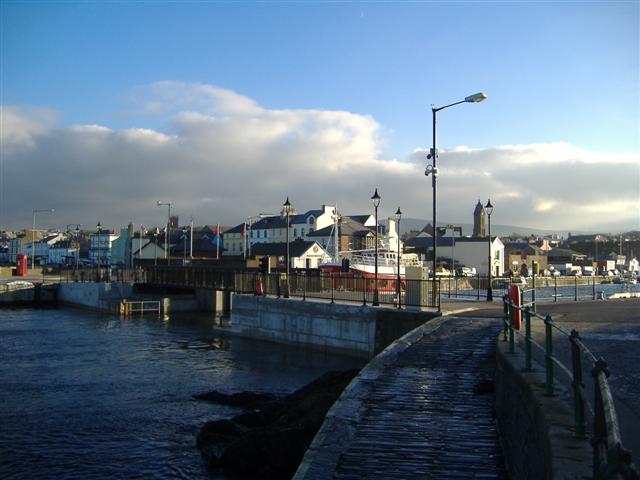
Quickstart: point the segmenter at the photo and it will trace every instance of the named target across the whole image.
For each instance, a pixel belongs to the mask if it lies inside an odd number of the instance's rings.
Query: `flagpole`
[[[246,229],[246,222],[244,222],[242,232],[244,246],[243,244],[243,257],[246,262],[247,254],[247,248]]]
[[[143,225],[141,224],[140,230],[139,245],[139,256],[140,258],[142,247],[142,229]]]
[[[193,217],[191,217],[190,225],[191,229],[190,238],[190,256],[191,262],[193,259],[193,234],[194,224]]]
[[[216,236],[216,259],[219,260],[219,256],[220,230],[220,225],[221,224],[217,223]]]

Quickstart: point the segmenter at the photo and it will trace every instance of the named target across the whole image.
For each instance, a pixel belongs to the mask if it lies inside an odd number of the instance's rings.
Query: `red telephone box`
[[[15,275],[18,276],[23,276],[27,275],[28,266],[28,260],[26,255],[22,253],[16,255],[16,264]]]

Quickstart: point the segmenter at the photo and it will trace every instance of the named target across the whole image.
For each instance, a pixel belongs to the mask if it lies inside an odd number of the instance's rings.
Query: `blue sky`
[[[100,125],[116,132],[141,128],[176,136],[176,116],[187,111],[206,111],[200,102],[174,102],[175,95],[163,92],[161,112],[140,109],[140,97],[147,99],[149,86],[162,81],[184,82],[177,85],[209,85],[235,92],[269,111],[341,111],[373,119],[377,126],[372,154],[380,160],[408,162],[414,149],[427,148],[431,141],[431,104],[447,104],[479,91],[485,91],[489,100],[478,105],[462,105],[439,113],[439,144],[443,149],[463,146],[488,150],[501,146],[565,143],[592,153],[629,155],[640,151],[639,2],[286,2],[2,2],[2,106],[15,108],[36,107],[56,113],[56,132],[70,125]],[[620,223],[633,228],[637,220],[639,172],[627,167],[631,175],[624,208],[636,209]],[[519,224],[556,228],[565,223],[559,218],[549,222],[524,215]],[[469,221],[463,205],[448,212],[453,221]],[[6,164],[3,182],[6,197],[12,169]],[[562,200],[546,197],[528,200],[562,205]],[[471,191],[472,203],[493,191]],[[519,223],[514,211],[507,221]],[[190,203],[191,214],[199,209]],[[416,216],[428,217],[416,209]]]

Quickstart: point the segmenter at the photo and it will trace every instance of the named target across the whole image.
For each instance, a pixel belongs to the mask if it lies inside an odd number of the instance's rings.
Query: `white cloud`
[[[32,208],[56,208],[56,214],[47,220],[61,227],[68,223],[94,224],[98,220],[113,228],[131,221],[148,225],[164,222],[165,211],[156,207],[156,199],[171,200],[183,221],[193,214],[198,223],[237,224],[249,215],[265,211],[277,212],[287,195],[299,210],[317,208],[323,203],[337,202],[342,211],[362,214],[372,210],[369,198],[377,186],[383,197],[381,215],[392,214],[399,205],[406,217],[431,218],[431,179],[424,176],[426,153],[418,148],[405,159],[383,159],[381,127],[372,117],[343,111],[265,109],[252,99],[216,86],[178,82],[160,82],[135,90],[136,99],[145,115],[171,115],[168,132],[137,128],[115,131],[100,125],[55,126],[58,115],[46,109],[2,108],[3,188],[4,205],[0,211],[2,227],[27,227]],[[595,229],[614,220],[631,228],[640,228],[639,153],[611,153],[591,152],[559,141],[551,144],[507,145],[484,149],[463,146],[439,151],[438,212],[443,221],[470,223],[477,198],[491,198],[495,208],[492,220],[497,224],[511,224],[564,230]]]

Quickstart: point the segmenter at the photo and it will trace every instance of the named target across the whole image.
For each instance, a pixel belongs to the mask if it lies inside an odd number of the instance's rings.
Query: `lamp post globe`
[[[490,201],[489,198],[484,208],[487,214],[488,220],[488,275],[487,296],[486,301],[493,301],[492,286],[492,270],[493,266],[492,257],[491,225],[491,215],[493,211],[493,206]]]
[[[375,235],[374,240],[375,252],[374,289],[372,306],[379,306],[378,276],[378,212],[378,208],[381,200],[381,196],[378,193],[377,187],[371,199],[373,203],[374,207],[375,217]]]

